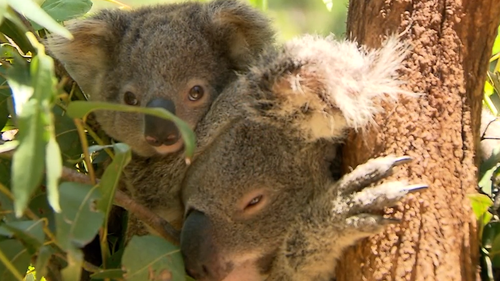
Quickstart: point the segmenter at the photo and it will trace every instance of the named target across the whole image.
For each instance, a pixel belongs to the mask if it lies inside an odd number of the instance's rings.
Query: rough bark
[[[385,34],[398,33],[413,46],[413,50],[405,62],[405,67],[402,71],[403,79],[407,81],[406,89],[424,94],[417,98],[404,98],[395,106],[387,106],[387,112],[377,116],[378,127],[368,132],[350,137],[344,150],[344,167],[354,167],[372,157],[390,154],[413,156],[414,162],[398,170],[392,178],[407,179],[411,183],[426,183],[431,186],[426,191],[412,195],[405,203],[387,211],[387,215],[403,220],[400,224],[391,227],[384,233],[366,240],[348,250],[337,270],[337,280],[478,280],[478,247],[475,221],[466,194],[476,193],[477,171],[474,157],[478,140],[482,90],[492,45],[500,18],[500,1],[496,0],[351,0],[349,5],[348,24],[348,35],[363,44],[375,47],[379,45]]]

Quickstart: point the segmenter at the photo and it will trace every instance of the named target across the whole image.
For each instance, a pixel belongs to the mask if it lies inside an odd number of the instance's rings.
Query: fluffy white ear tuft
[[[398,80],[398,72],[408,51],[408,46],[398,41],[396,37],[391,37],[383,43],[379,49],[373,49],[359,48],[355,42],[345,41],[335,41],[332,37],[322,38],[315,36],[309,35],[290,41],[284,45],[284,49],[278,64],[293,61],[294,67],[290,67],[285,71],[278,71],[279,76],[272,81],[272,99],[274,104],[271,110],[273,116],[288,120],[303,133],[304,137],[312,141],[322,138],[341,138],[346,128],[361,129],[372,123],[374,114],[382,110],[380,100],[387,100],[396,101],[398,94],[413,94],[400,88],[402,82]]]

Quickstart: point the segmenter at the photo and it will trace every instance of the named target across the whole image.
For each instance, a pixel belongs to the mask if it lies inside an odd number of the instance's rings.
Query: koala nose
[[[183,225],[181,233],[180,244],[181,252],[183,256],[187,273],[198,281],[221,281],[226,277],[231,269],[221,265],[217,248],[214,243],[213,228],[210,220],[204,213],[197,211],[192,211],[187,217]]]
[[[180,134],[176,125],[172,121],[150,115],[146,115],[144,121],[145,119],[145,126],[144,135],[146,140],[150,145],[155,146],[167,145],[167,146],[175,144],[180,138]],[[173,114],[175,114],[175,105],[173,101],[169,99],[156,98],[149,101],[146,107],[153,108],[163,108],[167,110]]]

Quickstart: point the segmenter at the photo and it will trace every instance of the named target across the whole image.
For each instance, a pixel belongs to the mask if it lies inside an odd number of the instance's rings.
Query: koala
[[[373,123],[373,115],[382,109],[380,101],[395,102],[398,94],[411,94],[400,89],[397,73],[408,49],[394,38],[389,38],[378,51],[359,48],[355,43],[311,36],[305,36],[286,43],[280,48],[268,48],[246,74],[228,86],[212,105],[210,110],[197,128],[199,148],[182,181],[180,189],[184,214],[180,245],[187,272],[198,281],[302,281],[306,280],[325,281],[333,279],[335,266],[344,249],[361,239],[379,233],[388,224],[396,222],[380,215],[380,211],[398,203],[407,193],[425,188],[425,184],[409,185],[403,181],[376,183],[390,174],[395,166],[408,162],[408,157],[387,156],[370,160],[337,180],[332,177],[329,165],[339,156],[335,153],[349,129],[361,130]]]
[[[247,71],[248,67],[266,45],[273,43],[274,33],[267,18],[257,10],[239,1],[233,0],[218,0],[208,3],[189,2],[146,7],[131,11],[117,10],[104,10],[86,19],[71,23],[67,27],[74,36],[74,41],[55,35],[49,36],[47,42],[50,53],[63,64],[66,70],[91,100],[138,106],[164,108],[185,121],[193,129],[208,110],[213,101],[231,81],[236,80],[238,73]],[[183,142],[178,130],[173,122],[149,115],[111,111],[96,111],[96,118],[104,131],[114,139],[128,144],[136,155],[147,157],[177,152],[182,148]]]

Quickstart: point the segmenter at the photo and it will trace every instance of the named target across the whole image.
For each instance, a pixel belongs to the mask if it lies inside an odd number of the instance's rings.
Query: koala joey
[[[68,28],[74,36],[73,41],[54,35],[48,38],[48,47],[53,56],[61,62],[91,101],[102,101],[136,106],[164,108],[187,122],[193,129],[206,112],[215,98],[229,83],[237,78],[237,72],[244,72],[266,45],[272,43],[274,34],[270,27],[268,19],[258,11],[240,1],[232,0],[218,0],[208,3],[189,2],[146,7],[131,11],[117,10],[104,10],[91,17],[69,24]],[[147,157],[179,151],[183,143],[178,130],[173,122],[147,115],[112,111],[96,111],[96,118],[106,133],[117,140],[127,143],[137,155]]]
[[[334,274],[335,265],[343,250],[360,239],[378,233],[388,224],[395,222],[378,214],[383,208],[397,204],[408,192],[425,188],[425,185],[409,185],[403,181],[376,183],[390,174],[395,166],[409,161],[408,157],[387,156],[370,160],[336,181],[332,176],[329,165],[337,156],[336,151],[347,129],[361,130],[373,122],[373,114],[381,109],[380,100],[394,101],[398,94],[410,94],[400,89],[397,74],[407,49],[394,38],[388,39],[379,50],[366,50],[351,42],[306,36],[287,43],[280,49],[268,48],[248,73],[226,88],[213,104],[210,110],[198,126],[199,149],[183,180],[181,189],[185,215],[181,235],[181,248],[187,272],[198,281],[278,281],[331,280]]]

